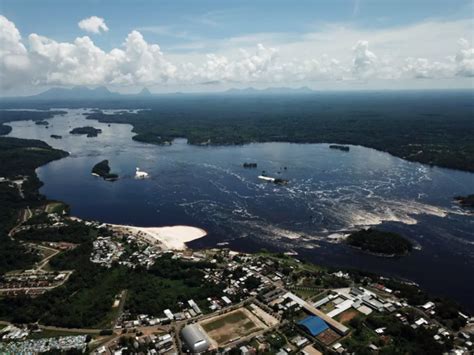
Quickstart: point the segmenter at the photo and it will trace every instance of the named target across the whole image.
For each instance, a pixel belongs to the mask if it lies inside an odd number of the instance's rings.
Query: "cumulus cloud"
[[[30,55],[36,65],[40,70],[36,79],[37,83],[46,84],[73,85],[99,85],[110,84],[129,85],[157,83],[165,82],[175,74],[176,68],[166,60],[159,46],[155,44],[148,44],[140,33],[133,30],[127,37],[122,48],[116,48],[108,52],[102,50],[87,36],[76,38],[73,43],[59,43],[53,40],[34,34],[29,35]]]
[[[431,61],[426,58],[414,58],[410,57],[405,60],[405,64],[402,69],[402,74],[406,77],[410,78],[421,79],[440,78],[449,76],[451,70],[449,65],[436,61]]]
[[[81,20],[78,24],[79,28],[87,32],[98,34],[102,31],[107,32],[109,29],[106,24],[104,19],[96,16],[91,16],[91,17]]]
[[[21,42],[21,37],[20,33],[13,22],[9,21],[6,17],[0,15],[0,82],[3,88],[9,88],[19,84],[20,84],[27,79],[30,64],[27,51],[25,47]]]
[[[262,43],[240,49],[240,43],[232,43],[232,50],[219,50],[213,53],[199,54],[165,55],[159,45],[147,42],[141,33],[135,30],[128,34],[121,46],[108,51],[100,49],[89,36],[79,37],[70,42],[61,42],[33,33],[24,40],[15,25],[4,16],[0,16],[0,85],[4,89],[35,85],[79,85],[148,86],[169,84],[188,85],[207,83],[245,83],[249,84],[294,83],[307,83],[321,81],[347,81],[356,80],[366,82],[372,80],[424,79],[466,77],[474,77],[474,47],[464,38],[453,44],[449,52],[435,60],[429,57],[390,55],[385,52],[379,53],[380,43],[374,51],[368,40],[355,40],[340,51],[331,55],[314,53],[309,47],[322,39],[316,37],[307,41],[308,52],[304,55],[297,51],[293,53]],[[96,31],[105,29],[99,26]]]
[[[353,48],[354,57],[353,60],[353,65],[352,69],[354,74],[358,77],[366,78],[375,74],[377,70],[376,66],[378,61],[377,57],[374,53],[369,50],[369,45],[368,41],[360,40],[356,44]]]
[[[466,39],[462,38],[458,42],[461,48],[456,55],[455,60],[457,68],[456,74],[460,76],[474,77],[474,47],[472,47]]]

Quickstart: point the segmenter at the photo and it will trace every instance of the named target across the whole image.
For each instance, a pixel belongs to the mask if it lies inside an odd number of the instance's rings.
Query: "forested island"
[[[52,138],[55,139],[62,139],[62,136],[60,135],[53,134],[49,136]]]
[[[114,173],[110,173],[111,169],[109,165],[109,161],[107,160],[103,160],[95,165],[92,169],[92,173],[101,177],[105,180],[110,181],[114,181],[118,179],[118,175]]]
[[[41,121],[36,121],[35,124],[38,125],[48,126],[49,125],[48,121],[44,120],[39,120]]]
[[[349,146],[337,145],[330,145],[329,147],[330,149],[334,149],[343,151],[347,152],[351,149],[350,148]]]
[[[244,168],[257,168],[257,163],[254,163],[244,162],[243,165]]]
[[[398,256],[407,254],[412,250],[413,246],[411,242],[402,236],[396,233],[383,231],[372,228],[358,231],[349,235],[347,239],[347,243],[352,246],[368,252],[385,256]]]
[[[457,196],[454,198],[461,206],[470,208],[474,208],[474,194],[470,194],[472,195],[464,196]]]
[[[102,133],[102,130],[90,126],[87,126],[83,127],[77,127],[71,130],[70,133],[70,134],[79,135],[87,135],[87,137],[96,137],[99,135],[98,134]]]

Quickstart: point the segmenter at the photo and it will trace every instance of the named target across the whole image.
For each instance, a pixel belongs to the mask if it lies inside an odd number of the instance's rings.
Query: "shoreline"
[[[207,231],[201,228],[190,226],[182,225],[155,227],[141,227],[126,225],[109,224],[105,223],[106,227],[111,227],[120,231],[121,232],[126,232],[135,234],[139,237],[144,239],[151,243],[158,243],[163,246],[163,249],[168,250],[184,250],[188,249],[187,243],[204,237],[207,235]]]

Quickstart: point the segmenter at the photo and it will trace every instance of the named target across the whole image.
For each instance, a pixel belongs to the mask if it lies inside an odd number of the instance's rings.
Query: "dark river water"
[[[184,139],[174,141],[171,146],[157,146],[135,142],[129,125],[108,125],[85,119],[83,110],[68,110],[68,115],[52,118],[48,129],[29,121],[15,122],[10,136],[39,139],[72,154],[68,157],[39,168],[37,172],[44,185],[40,191],[48,197],[69,203],[73,216],[105,222],[143,226],[190,225],[207,229],[208,236],[190,243],[194,247],[210,247],[218,245],[249,252],[262,249],[298,252],[299,256],[320,264],[358,268],[415,281],[433,293],[452,297],[474,311],[474,217],[453,203],[452,196],[474,193],[474,174],[412,163],[372,149],[354,146],[347,152],[329,149],[328,144],[303,144],[269,143],[219,147],[201,147],[188,145]],[[344,232],[372,225],[399,232],[410,238],[419,248],[405,258],[385,258],[364,254],[336,241]],[[91,166],[104,159],[109,159],[112,170],[121,176],[117,182],[108,182],[91,175]],[[104,131],[97,137],[73,136],[68,133],[73,127],[92,125]],[[289,179],[288,185],[280,186],[260,181],[257,177],[264,170],[270,176]],[[136,166],[149,173],[151,178],[144,180],[133,179]],[[243,169],[243,162],[258,162],[258,169]],[[51,139],[50,134],[62,135],[63,139]]]

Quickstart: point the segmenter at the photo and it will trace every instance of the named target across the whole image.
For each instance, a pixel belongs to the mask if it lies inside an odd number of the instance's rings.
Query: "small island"
[[[56,139],[62,139],[62,136],[61,135],[57,135],[54,134],[50,135],[51,138]]]
[[[275,178],[273,182],[275,184],[281,185],[285,185],[288,184],[289,180],[280,178]]]
[[[110,170],[109,161],[107,160],[103,160],[95,165],[92,169],[92,174],[98,176],[102,177],[105,180],[110,181],[114,181],[118,179],[118,175],[114,173],[110,173],[111,168]]]
[[[339,145],[329,145],[330,150],[331,149],[335,149],[347,152],[351,149],[350,148],[349,146]]]
[[[45,120],[38,120],[40,121],[35,121],[35,124],[38,125],[48,126],[49,124],[49,122]]]
[[[79,127],[75,128],[70,131],[70,134],[79,135],[87,135],[87,137],[96,137],[99,135],[98,134],[102,133],[102,130],[90,126],[87,126],[83,127]]]
[[[244,162],[243,165],[244,168],[257,168],[257,163],[252,163]]]
[[[349,235],[347,239],[347,243],[352,246],[367,252],[383,256],[398,256],[405,255],[411,251],[413,247],[412,243],[408,240],[400,235],[395,233],[382,231],[371,228],[370,229],[357,231]]]
[[[463,207],[472,208],[474,208],[474,194],[470,194],[472,195],[464,196],[457,196],[453,199],[456,201]]]

